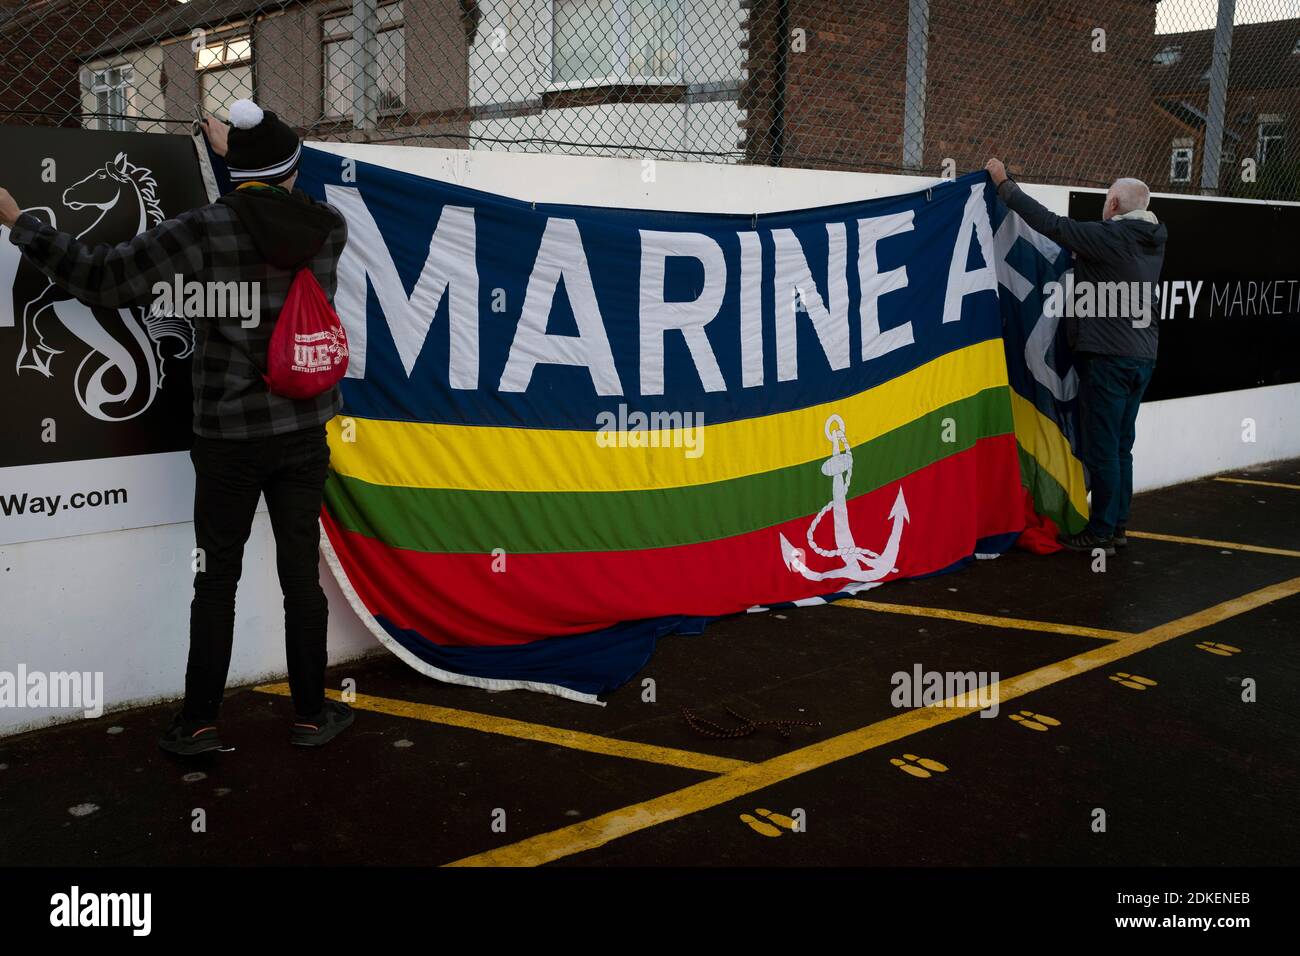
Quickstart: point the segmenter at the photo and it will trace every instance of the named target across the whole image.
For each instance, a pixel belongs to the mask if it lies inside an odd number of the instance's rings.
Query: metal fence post
[[[1210,82],[1201,183],[1201,194],[1213,195],[1219,192],[1219,174],[1223,140],[1230,55],[1235,7],[1235,0],[1220,0],[1213,44],[1213,50],[1210,68]]]
[[[378,32],[377,0],[353,0],[355,59],[354,63],[353,108],[353,120],[355,128],[370,130],[376,127],[378,108]]]
[[[906,78],[903,129],[903,166],[910,170],[918,170],[922,167],[924,146],[929,14],[929,0],[909,0],[908,9]]]

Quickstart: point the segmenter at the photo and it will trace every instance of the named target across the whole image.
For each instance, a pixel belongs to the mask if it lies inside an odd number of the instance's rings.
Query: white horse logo
[[[84,305],[59,288],[24,257],[0,271],[10,276],[13,314],[21,324],[22,338],[15,365],[17,372],[33,371],[51,379],[55,357],[63,352],[46,340],[41,328],[51,315],[90,349],[75,370],[73,388],[79,404],[86,413],[102,421],[124,421],[140,415],[151,406],[164,379],[164,340],[173,339],[177,342],[173,358],[189,357],[194,345],[194,330],[189,320],[139,306],[118,309]],[[63,191],[62,201],[67,210],[97,209],[99,214],[76,238],[91,244],[125,242],[163,220],[164,215],[156,197],[156,182],[149,169],[130,163],[124,152]],[[47,206],[24,210],[58,229],[56,211]],[[6,242],[0,255],[18,255],[18,250]]]

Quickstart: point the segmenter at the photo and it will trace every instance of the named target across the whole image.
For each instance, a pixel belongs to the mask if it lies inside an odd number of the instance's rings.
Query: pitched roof
[[[94,48],[85,52],[85,56],[92,57],[156,43],[165,39],[187,35],[195,28],[209,28],[249,18],[255,15],[278,11],[297,4],[303,0],[264,0],[260,3],[253,0],[192,0],[188,3],[178,4],[145,21],[138,26],[111,36],[96,44]]]
[[[1208,121],[1204,112],[1195,104],[1183,100],[1157,99],[1156,104],[1189,129],[1200,131],[1206,127]],[[1229,125],[1225,125],[1223,134],[1236,141],[1241,141],[1242,136]]]
[[[1300,51],[1300,18],[1234,26],[1230,56],[1229,89],[1257,89],[1300,88]],[[1155,35],[1153,41],[1152,89],[1157,95],[1208,90],[1214,30]],[[1168,58],[1170,62],[1161,64],[1161,58]]]

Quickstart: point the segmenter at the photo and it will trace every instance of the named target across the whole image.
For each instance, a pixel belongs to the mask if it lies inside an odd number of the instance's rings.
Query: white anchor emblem
[[[842,559],[842,566],[823,572],[812,571],[802,562],[803,552],[792,546],[783,534],[779,535],[782,556],[786,567],[810,580],[841,578],[861,582],[877,581],[896,571],[895,563],[897,559],[904,525],[910,518],[901,485],[889,515],[892,525],[888,540],[882,552],[878,553],[856,545],[849,522],[847,506],[847,492],[851,481],[853,460],[843,420],[833,413],[825,422],[825,433],[832,446],[832,454],[822,465],[821,472],[832,478],[833,496],[812,521],[807,532],[807,542],[812,551],[824,557]],[[821,548],[814,539],[817,527],[828,511],[832,511],[836,547],[830,550]]]

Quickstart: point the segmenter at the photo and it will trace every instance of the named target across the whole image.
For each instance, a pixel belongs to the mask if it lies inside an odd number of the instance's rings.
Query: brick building
[[[344,0],[296,0],[278,3],[243,0],[195,0],[166,10],[131,29],[110,35],[84,54],[86,77],[111,76],[119,87],[118,99],[131,127],[147,131],[164,127],[147,119],[159,111],[169,120],[194,118],[198,110],[224,118],[230,100],[249,96],[316,139],[350,139],[362,136],[354,127],[353,105],[357,68],[352,5]],[[435,132],[444,134],[434,145],[458,146],[467,127],[468,51],[476,30],[475,0],[380,0],[377,11],[375,114],[364,136],[371,139],[397,141]],[[82,85],[87,103],[95,95],[92,82]]]
[[[1265,196],[1300,198],[1300,122],[1300,19],[1238,25],[1233,30],[1219,185],[1221,194],[1252,196],[1255,183]],[[1152,70],[1152,93],[1156,108],[1153,121],[1151,161],[1147,174],[1154,189],[1198,191],[1204,159],[1213,30],[1159,35],[1156,39]],[[1243,174],[1251,167],[1242,160],[1253,160],[1254,185]]]
[[[80,125],[81,94],[80,55],[83,37],[98,37],[139,24],[176,4],[169,0],[0,0],[0,99],[0,109],[18,111],[0,115],[0,121],[39,125]]]
[[[977,6],[952,0],[931,0],[926,35],[920,172],[935,176],[950,158],[959,173],[981,167],[989,155],[999,155],[1019,165],[1023,175],[1042,181],[1089,182],[1123,170],[1150,124],[1148,63],[1156,13],[1153,0],[1099,0],[1084,12],[1059,3],[997,0]],[[843,0],[750,0],[750,35],[744,140],[749,161],[835,168],[899,169],[903,166],[905,110],[908,94],[909,0],[884,0],[870,5]]]

